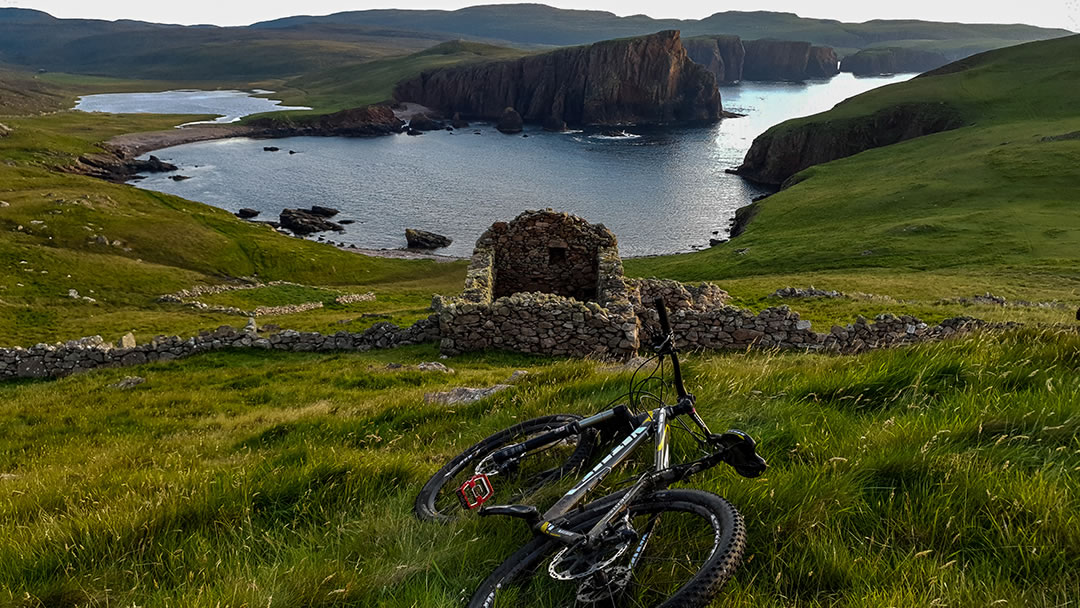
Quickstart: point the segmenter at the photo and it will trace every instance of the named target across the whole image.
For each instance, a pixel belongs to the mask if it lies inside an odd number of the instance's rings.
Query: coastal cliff
[[[906,103],[879,110],[869,115],[824,122],[795,121],[774,127],[755,139],[742,164],[734,172],[752,181],[776,186],[780,186],[797,173],[811,166],[850,156],[866,150],[896,143],[917,137],[962,127],[965,123],[959,111],[944,103]]]
[[[704,67],[690,60],[677,30],[670,30],[643,37],[610,41],[549,52],[508,61],[498,61],[432,70],[398,83],[394,91],[395,100],[418,103],[450,114],[459,113],[466,119],[499,119],[508,107],[516,110],[525,121],[535,123],[561,121],[571,125],[666,124],[717,121],[723,115],[716,77]]]
[[[800,81],[808,79],[831,78],[839,73],[839,60],[835,51],[832,47],[814,46],[807,42],[774,40],[762,40],[744,41],[737,36],[700,36],[684,40],[684,45],[691,59],[712,72],[720,83],[733,83],[741,80],[762,81]]]
[[[862,50],[852,55],[845,57],[841,64],[840,71],[849,72],[857,76],[870,76],[886,74],[925,72],[936,69],[949,63],[948,59],[942,54],[914,49],[898,48],[875,48]]]
[[[719,83],[733,83],[742,80],[745,51],[742,41],[738,36],[722,36],[704,36],[685,39],[683,43],[691,60],[703,66],[708,70],[713,73]]]
[[[805,72],[807,78],[811,79],[824,78],[830,78],[840,73],[839,66],[840,62],[834,49],[830,47],[812,46],[809,53],[807,64]]]

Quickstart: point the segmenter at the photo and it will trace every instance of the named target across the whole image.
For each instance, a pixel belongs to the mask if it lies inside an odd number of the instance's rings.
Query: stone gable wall
[[[530,211],[522,214],[511,222],[497,222],[477,241],[476,251],[490,250],[492,254],[493,297],[497,298],[523,292],[541,292],[588,301],[596,301],[599,276],[599,256],[603,250],[616,247],[616,237],[602,225],[592,225],[576,216],[548,211]]]

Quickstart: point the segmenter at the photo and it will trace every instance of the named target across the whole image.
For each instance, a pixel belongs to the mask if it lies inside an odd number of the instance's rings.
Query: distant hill
[[[975,25],[909,21],[873,21],[861,24],[799,17],[789,13],[757,12],[723,12],[701,20],[654,19],[644,16],[621,17],[602,11],[563,10],[537,4],[472,7],[454,11],[414,10],[376,10],[341,13],[323,17],[300,16],[259,23],[246,27],[182,26],[130,21],[59,19],[37,10],[0,8],[0,63],[26,68],[116,77],[184,81],[251,82],[310,74],[356,63],[412,53],[455,38],[527,49],[592,43],[608,39],[644,35],[667,29],[681,29],[684,37],[713,34],[734,34],[746,39],[770,38],[805,41],[835,48],[843,55],[868,47],[902,47],[938,52],[953,60],[985,50],[1067,35],[1067,31],[1020,25]]]
[[[539,4],[476,6],[453,11],[429,10],[374,10],[347,12],[321,17],[299,16],[257,23],[250,27],[257,29],[293,28],[311,24],[393,27],[419,31],[446,33],[462,37],[482,36],[508,41],[515,44],[560,46],[590,43],[606,39],[642,35],[665,29],[680,29],[685,37],[712,34],[733,34],[747,39],[770,38],[806,41],[848,51],[877,46],[912,46],[941,52],[951,59],[994,48],[1069,35],[1070,31],[1022,25],[987,25],[932,22],[913,20],[877,20],[864,23],[846,23],[834,20],[803,18],[791,13],[726,11],[700,20],[655,19],[642,15],[621,17],[609,12],[559,9]]]
[[[43,12],[21,9],[0,9],[0,62],[33,70],[58,71],[105,76],[182,81],[233,81],[246,82],[305,74],[337,66],[415,52],[451,39],[449,35],[396,30],[384,27],[313,25],[269,31],[243,27],[186,26],[164,25],[132,21],[67,20],[54,18]]]

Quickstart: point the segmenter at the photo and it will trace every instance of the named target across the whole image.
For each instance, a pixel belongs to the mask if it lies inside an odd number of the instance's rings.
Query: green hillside
[[[239,276],[331,287],[345,292],[374,290],[380,301],[311,312],[287,318],[291,327],[337,331],[342,327],[334,324],[351,313],[390,313],[390,319],[405,323],[426,316],[432,290],[457,290],[464,274],[462,265],[368,258],[309,241],[283,236],[262,225],[241,221],[225,211],[183,199],[57,171],[85,153],[98,151],[93,144],[121,133],[167,128],[192,117],[119,116],[68,112],[41,117],[1,117],[0,121],[12,130],[0,144],[0,256],[0,346],[15,346],[101,334],[112,340],[131,330],[144,340],[160,334],[190,334],[243,319],[226,315],[200,313],[177,306],[156,304],[157,296],[200,284],[217,284]],[[67,297],[72,288],[96,302]]]
[[[846,130],[858,130],[863,120],[881,109],[908,103],[944,103],[961,113],[968,126],[878,149],[809,169],[792,179],[798,183],[757,204],[757,213],[745,233],[727,244],[690,255],[627,262],[627,268],[635,274],[657,274],[687,279],[720,279],[815,273],[865,277],[870,284],[901,273],[930,271],[956,276],[963,284],[1015,287],[1034,282],[1059,284],[1079,300],[1080,256],[1080,140],[1074,134],[1080,130],[1080,36],[989,52],[904,83],[875,90],[842,103],[827,113],[774,126],[776,133],[818,123],[841,138]],[[929,287],[949,290],[953,282],[946,280]]]
[[[342,66],[298,77],[284,82],[280,91],[285,104],[305,105],[314,108],[320,113],[382,102],[391,99],[394,86],[399,81],[416,75],[425,70],[475,61],[515,58],[523,55],[525,51],[479,43],[458,40],[446,42],[410,55]],[[291,112],[292,116],[307,112]]]

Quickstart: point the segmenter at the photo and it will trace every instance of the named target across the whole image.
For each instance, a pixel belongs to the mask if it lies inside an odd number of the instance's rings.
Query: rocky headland
[[[776,126],[755,139],[742,164],[733,172],[753,181],[781,187],[795,174],[809,167],[853,155],[866,150],[896,143],[918,137],[961,127],[966,123],[959,111],[945,103],[906,103],[880,110],[868,115],[825,122],[798,120]]]
[[[566,123],[570,125],[666,124],[715,122],[722,117],[721,101],[714,74],[689,58],[678,31],[671,30],[643,37],[610,41],[559,50],[508,61],[496,61],[431,70],[397,84],[394,99],[419,103],[450,115],[457,114],[466,119],[500,120],[510,107],[529,123]]]
[[[703,66],[713,73],[719,83],[729,84],[742,80],[743,67],[745,56],[745,50],[741,37],[726,35],[718,36],[703,36],[684,39],[683,43],[691,60]]]
[[[139,161],[138,157],[154,150],[190,143],[237,137],[263,138],[267,139],[304,136],[347,137],[370,137],[402,133],[404,124],[391,107],[384,105],[372,105],[319,116],[281,117],[273,116],[254,120],[244,125],[197,125],[169,130],[128,134],[116,137],[100,145],[102,152],[80,156],[76,162],[65,168],[68,173],[86,175],[120,183],[131,180],[140,173],[176,171],[176,167],[153,158]]]
[[[949,59],[939,53],[915,49],[899,48],[873,48],[862,50],[852,55],[845,57],[841,63],[840,70],[846,73],[852,73],[857,76],[871,76],[888,74],[924,72],[936,69],[949,63]]]

